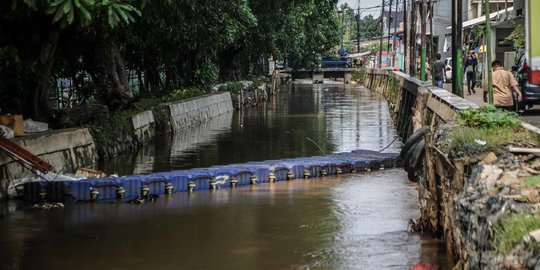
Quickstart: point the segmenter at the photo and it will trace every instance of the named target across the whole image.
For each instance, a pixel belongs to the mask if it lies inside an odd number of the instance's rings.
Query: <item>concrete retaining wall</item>
[[[458,115],[459,110],[470,108],[477,108],[477,105],[451,93],[446,90],[433,86],[429,83],[421,81],[402,72],[390,71],[379,69],[371,69],[367,68],[358,82],[363,84],[370,89],[379,93],[385,97],[389,103],[389,108],[392,114],[400,136],[405,141],[413,131],[426,124],[435,126],[442,122],[445,123],[456,119]],[[429,119],[425,115],[434,116]]]
[[[41,134],[29,135],[22,138],[17,138],[13,141],[34,154],[43,158],[53,165],[55,172],[74,173],[78,167],[94,165],[99,158],[112,158],[123,152],[148,143],[153,139],[158,128],[156,126],[155,111],[145,111],[131,117],[132,129],[124,132],[122,138],[110,138],[115,141],[105,142],[102,146],[97,146],[93,137],[88,129],[70,129],[56,130]],[[157,113],[166,112],[162,121],[169,123],[164,127],[171,129],[164,132],[175,132],[197,125],[225,113],[233,111],[231,96],[228,91],[161,105],[156,109]],[[4,198],[10,180],[24,178],[32,173],[2,151],[0,151],[0,198]]]
[[[152,111],[144,111],[132,117],[132,121],[133,129],[136,139],[139,144],[144,144],[152,140],[154,136],[155,132],[155,125],[154,116]]]
[[[34,154],[49,162],[54,168],[54,172],[74,172],[78,167],[93,164],[97,161],[98,157],[93,138],[86,127],[81,129],[68,129],[53,131],[42,134],[28,135],[22,138],[15,138],[14,142],[29,150]],[[10,180],[21,178],[32,174],[29,170],[25,169],[22,165],[4,152],[0,150],[0,198],[5,198],[6,190]]]
[[[222,92],[224,93],[213,94],[177,102],[164,104],[162,106],[163,110],[170,119],[169,120],[171,132],[175,132],[188,127],[199,124],[219,115],[233,111],[232,100],[229,92]]]

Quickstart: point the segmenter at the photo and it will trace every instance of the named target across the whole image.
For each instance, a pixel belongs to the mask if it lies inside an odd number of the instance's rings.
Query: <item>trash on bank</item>
[[[36,133],[43,132],[48,130],[48,123],[35,121],[31,119],[27,119],[26,121],[25,119],[23,123],[24,127],[24,131],[27,133]]]
[[[0,125],[0,136],[2,136],[8,139],[10,139],[14,137],[14,131],[8,127],[3,125]]]
[[[76,172],[75,175],[79,177],[82,177],[90,179],[99,178],[103,178],[107,176],[104,172],[97,170],[89,168],[83,167],[79,167]]]

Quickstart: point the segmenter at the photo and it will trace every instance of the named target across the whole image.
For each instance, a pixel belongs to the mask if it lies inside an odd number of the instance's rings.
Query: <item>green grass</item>
[[[524,184],[526,187],[533,186],[540,184],[540,175],[538,175],[530,177],[525,180]]]
[[[523,242],[525,237],[531,232],[540,228],[540,211],[536,211],[530,213],[512,214],[503,217],[502,223],[495,226],[494,229],[494,247],[497,253],[502,255],[506,255],[517,245]],[[532,240],[526,248],[530,250],[536,250],[540,248],[540,243],[533,242]]]
[[[469,148],[490,147],[514,142],[515,143],[520,142],[525,143],[540,144],[540,136],[527,130],[519,128],[510,128],[506,127],[502,128],[485,128],[461,127],[460,128],[454,129],[447,135],[447,144],[444,150],[464,151]],[[485,141],[485,145],[481,144]]]
[[[230,82],[219,87],[219,91],[227,91],[234,95],[238,94],[244,87],[242,83],[240,82]]]

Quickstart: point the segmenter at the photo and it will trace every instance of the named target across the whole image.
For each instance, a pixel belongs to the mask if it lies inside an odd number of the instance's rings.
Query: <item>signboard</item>
[[[530,64],[531,72],[529,78],[529,83],[539,85],[540,83],[540,35],[538,35],[540,28],[540,1],[536,0],[528,0],[528,12],[527,16],[528,22],[528,48],[530,59]]]

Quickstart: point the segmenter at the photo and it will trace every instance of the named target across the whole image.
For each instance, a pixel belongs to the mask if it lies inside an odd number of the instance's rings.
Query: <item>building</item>
[[[512,41],[507,39],[514,31],[517,25],[525,25],[524,9],[525,5],[523,0],[490,0],[491,37],[492,59],[497,59],[503,62],[506,68],[509,70],[514,63],[516,55],[516,49]],[[485,1],[479,0],[470,0],[468,7],[468,20],[463,22],[464,42],[464,54],[468,51],[473,51],[478,54],[478,57],[481,64],[480,70],[482,78],[485,78],[485,71],[487,67],[486,41],[486,37],[482,30],[485,25]]]

